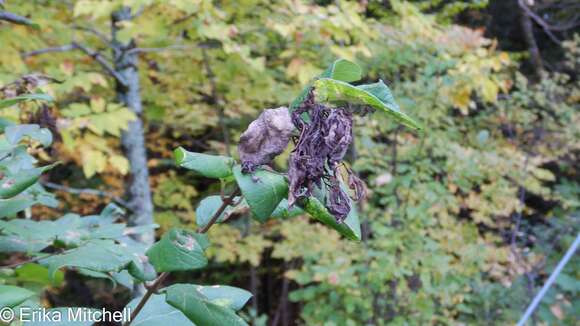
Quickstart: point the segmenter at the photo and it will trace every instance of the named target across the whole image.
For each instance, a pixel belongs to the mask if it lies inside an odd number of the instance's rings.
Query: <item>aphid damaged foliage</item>
[[[295,144],[295,148],[290,156],[288,173],[289,185],[289,196],[288,200],[290,208],[299,200],[312,196],[316,188],[328,190],[325,205],[329,212],[335,216],[337,222],[343,222],[351,208],[350,200],[340,180],[340,164],[353,138],[353,125],[352,114],[349,110],[341,108],[331,108],[316,102],[312,91],[303,103],[289,115],[286,107],[275,110],[285,109],[286,114],[273,110],[265,110],[249,127],[241,137],[239,149],[244,173],[252,172],[256,166],[269,163],[273,158],[284,150],[288,144],[292,129],[296,128],[300,134]],[[348,186],[354,190],[354,199],[359,200],[364,197],[366,188],[364,184],[350,169],[346,169],[348,174]],[[274,128],[272,122],[276,120],[279,127]]]
[[[274,109],[267,109],[262,112],[259,117],[250,124],[245,132],[241,135],[238,147],[239,154],[242,162],[242,172],[246,173],[254,171],[256,167],[262,165],[270,163],[274,158],[285,150],[288,145],[294,127],[292,124],[288,108],[284,107]]]

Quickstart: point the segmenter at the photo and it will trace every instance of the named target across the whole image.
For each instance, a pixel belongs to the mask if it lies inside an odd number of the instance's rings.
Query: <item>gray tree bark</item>
[[[539,77],[541,77],[544,70],[542,57],[541,56],[540,51],[533,32],[533,24],[532,20],[525,10],[520,6],[520,21],[523,35],[527,44],[531,63],[533,67],[535,74]]]
[[[131,176],[127,190],[129,201],[133,214],[129,221],[129,225],[145,225],[153,223],[153,206],[149,181],[149,173],[147,163],[147,157],[142,116],[143,110],[140,89],[138,66],[138,53],[129,51],[135,47],[134,39],[124,43],[119,40],[118,36],[121,22],[133,19],[130,8],[125,7],[113,13],[111,18],[112,44],[115,71],[122,77],[124,83],[117,81],[116,92],[118,101],[132,110],[136,114],[137,119],[129,123],[127,131],[123,132],[121,139],[123,148],[130,164]],[[142,233],[138,240],[147,244],[151,244],[155,241],[153,232]]]

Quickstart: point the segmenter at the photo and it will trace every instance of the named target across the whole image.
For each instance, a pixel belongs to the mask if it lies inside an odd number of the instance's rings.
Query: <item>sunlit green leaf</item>
[[[262,222],[269,218],[281,201],[288,196],[288,186],[284,176],[263,169],[259,169],[252,173],[245,174],[241,172],[241,168],[239,165],[234,168],[234,175],[239,186],[255,218]]]
[[[209,243],[206,235],[193,232],[181,229],[173,229],[164,234],[165,235],[146,252],[150,262],[154,267],[157,272],[164,272],[190,270],[202,268],[207,265],[208,261],[203,251],[208,247]]]
[[[82,268],[98,272],[117,272],[123,269],[132,261],[133,257],[121,246],[110,240],[93,240],[80,247],[69,250],[62,254],[53,256],[40,260],[40,263],[49,266],[49,277],[53,278],[57,270],[63,267],[71,267]]]
[[[356,207],[351,207],[351,211],[342,223],[338,223],[335,218],[317,198],[313,197],[308,197],[302,207],[309,215],[336,230],[341,234],[351,240],[361,240],[361,234],[360,223]]]
[[[203,176],[211,178],[226,178],[232,174],[232,168],[236,161],[229,157],[211,155],[187,151],[181,147],[179,147],[174,151],[175,159],[177,165],[194,171]]]
[[[180,310],[196,325],[226,325],[230,326],[243,325],[248,325],[240,317],[236,315],[234,311],[226,306],[215,303],[201,292],[196,285],[186,284],[176,284],[164,289],[167,303]]]
[[[368,85],[361,87],[354,86],[344,82],[327,78],[323,78],[314,82],[315,93],[317,101],[339,105],[350,104],[366,105],[374,108],[387,114],[393,118],[398,122],[413,129],[421,129],[421,126],[407,115],[403,113],[395,102],[387,86],[381,81],[377,83]]]

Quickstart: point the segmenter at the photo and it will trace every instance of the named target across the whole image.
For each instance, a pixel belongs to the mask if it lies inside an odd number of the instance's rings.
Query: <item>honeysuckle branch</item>
[[[158,277],[151,285],[146,287],[147,289],[145,294],[132,312],[130,317],[128,321],[123,326],[129,326],[132,322],[137,316],[143,308],[152,295],[157,292],[158,288],[162,285],[163,281],[169,276],[169,272],[162,272]]]
[[[123,326],[129,326],[132,322],[137,316],[143,308],[152,295],[156,293],[162,284],[164,280],[169,276],[169,272],[162,272],[155,280],[151,285],[146,286],[147,291],[146,292],[132,312],[130,317],[128,321]],[[236,187],[234,191],[226,198],[222,202],[222,204],[214,214],[206,226],[198,230],[197,232],[203,234],[207,232],[217,221],[226,208],[234,203],[236,197],[241,194],[239,187]]]
[[[225,200],[222,200],[222,204],[209,221],[206,226],[203,227],[196,232],[200,233],[206,233],[217,221],[221,215],[225,210],[228,206],[233,205],[235,201],[235,197],[236,197],[241,194],[239,187],[236,187],[236,188],[229,197],[225,198]]]

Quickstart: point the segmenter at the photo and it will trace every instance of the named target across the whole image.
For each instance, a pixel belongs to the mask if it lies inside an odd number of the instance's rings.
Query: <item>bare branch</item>
[[[197,44],[187,45],[176,44],[165,47],[151,48],[134,48],[127,51],[127,54],[142,53],[162,52],[167,51],[185,50],[198,48],[203,49],[213,49],[221,47],[221,42],[212,41],[202,42]]]
[[[80,50],[91,57],[96,61],[112,76],[122,85],[126,87],[127,83],[125,80],[113,67],[101,54],[101,53],[93,50],[87,47],[76,42],[73,42],[72,45],[76,48]]]
[[[553,34],[551,30],[554,29],[550,25],[539,16],[524,3],[524,0],[518,0],[518,5],[519,3],[520,8],[522,8],[527,15],[543,28],[544,32],[548,35],[551,40],[557,44],[561,44],[561,40],[560,40]]]
[[[109,46],[111,43],[111,41],[109,37],[108,37],[103,33],[98,30],[91,27],[84,26],[78,25],[73,25],[73,28],[77,30],[84,31],[94,35],[100,39]]]
[[[27,18],[18,15],[5,11],[0,10],[0,20],[3,20],[14,24],[25,25],[32,25],[33,23],[32,21]]]
[[[33,56],[56,52],[66,52],[74,50],[75,48],[72,44],[68,44],[62,46],[52,47],[25,52],[20,55],[24,58],[25,58]]]
[[[39,55],[56,52],[66,52],[76,50],[78,49],[98,62],[101,66],[104,69],[123,86],[127,86],[126,82],[122,75],[120,75],[100,52],[91,49],[77,42],[72,42],[71,44],[55,47],[51,47],[22,53],[21,56],[25,58],[32,56]]]
[[[566,265],[573,256],[580,245],[580,233],[578,233],[574,242],[569,248],[562,259],[561,259],[556,267],[552,272],[544,285],[534,298],[517,324],[517,326],[522,326],[526,325],[527,320],[530,318],[541,301]]]
[[[98,190],[94,189],[85,189],[73,188],[46,181],[42,181],[41,184],[46,187],[51,189],[63,191],[73,194],[78,194],[76,195],[84,194],[88,194],[97,196],[111,198],[112,200],[125,207],[130,207],[128,202],[119,197],[108,192]]]
[[[166,51],[185,50],[195,48],[196,48],[196,46],[186,45],[171,45],[171,46],[156,48],[134,48],[128,51],[127,50],[127,54],[141,53],[162,52]]]

